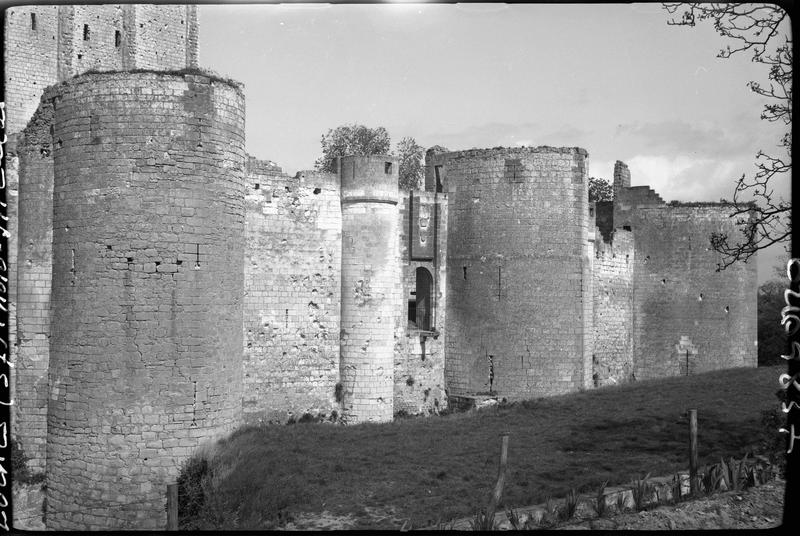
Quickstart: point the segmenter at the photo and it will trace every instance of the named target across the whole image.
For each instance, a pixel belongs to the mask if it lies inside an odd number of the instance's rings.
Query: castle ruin
[[[457,400],[485,396],[515,401],[623,382],[756,365],[756,265],[751,261],[717,272],[718,255],[708,245],[711,232],[738,233],[727,206],[717,203],[666,203],[647,186],[632,187],[626,165],[616,162],[613,202],[588,202],[588,153],[581,148],[525,147],[427,153],[424,190],[398,190],[398,160],[389,156],[340,157],[337,174],[306,170],[289,177],[275,164],[245,154],[244,95],[239,84],[197,71],[198,28],[195,6],[23,6],[6,10],[6,90],[8,136],[10,319],[15,376],[12,432],[36,470],[46,473],[48,529],[159,529],[165,527],[165,485],[175,481],[181,465],[197,448],[247,423],[282,422],[308,414],[350,423],[391,420],[396,413],[432,414]]]

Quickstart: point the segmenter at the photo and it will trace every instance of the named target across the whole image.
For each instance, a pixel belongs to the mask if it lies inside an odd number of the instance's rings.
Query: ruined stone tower
[[[240,422],[242,383],[242,312],[244,237],[244,99],[240,87],[204,76],[155,73],[84,75],[50,89],[42,100],[53,105],[54,186],[52,315],[47,433],[47,526],[53,529],[160,529],[166,522],[164,486],[176,479],[180,464],[200,444],[231,431]],[[130,102],[127,94],[148,95]]]
[[[340,158],[340,169],[342,215],[341,370],[344,418],[349,422],[374,421],[389,421],[393,419],[394,362],[393,358],[395,327],[400,306],[400,274],[398,232],[398,171],[396,158],[385,156],[353,156]]]
[[[44,470],[50,323],[50,293],[52,262],[52,148],[49,130],[53,107],[45,103],[30,123],[45,87],[89,70],[160,69],[179,69],[196,65],[198,50],[198,30],[196,6],[184,5],[128,5],[57,6],[29,6],[9,8],[6,12],[5,72],[6,127],[9,137],[6,165],[8,187],[10,304],[9,311],[10,353],[16,364],[15,401],[12,428],[34,470]],[[18,180],[18,169],[24,178]],[[16,390],[16,382],[24,387]]]
[[[447,297],[447,354],[445,372],[449,393],[459,395],[495,393],[511,400],[569,392],[584,386],[591,380],[591,278],[588,254],[588,208],[586,170],[587,153],[583,149],[540,147],[475,150],[435,154],[429,152],[426,184],[440,184],[449,200]]]

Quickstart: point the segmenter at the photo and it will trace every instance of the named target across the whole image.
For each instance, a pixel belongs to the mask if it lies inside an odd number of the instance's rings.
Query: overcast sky
[[[273,160],[290,173],[311,168],[320,153],[320,137],[331,128],[352,122],[387,128],[394,146],[402,137],[413,136],[421,146],[443,145],[452,150],[522,145],[580,146],[589,152],[589,175],[612,180],[615,159],[629,164],[633,185],[649,184],[667,201],[717,201],[722,197],[731,199],[736,177],[753,172],[756,151],[776,148],[783,128],[759,119],[765,101],[747,88],[748,80],[767,80],[764,66],[750,62],[748,56],[718,59],[715,54],[727,43],[706,23],[693,28],[667,26],[668,14],[657,4],[548,5],[534,4],[421,4],[353,5],[200,5],[200,65],[245,83],[247,151],[258,158]],[[772,276],[770,268],[784,255],[779,248],[759,258],[760,281]],[[788,181],[778,189],[789,197]]]

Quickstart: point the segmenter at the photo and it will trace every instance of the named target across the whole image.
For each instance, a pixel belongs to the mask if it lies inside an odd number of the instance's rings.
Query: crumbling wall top
[[[474,148],[465,150],[437,153],[433,156],[437,158],[445,158],[449,159],[458,158],[474,158],[479,157],[488,158],[502,156],[519,156],[528,154],[543,153],[552,153],[573,154],[588,157],[588,153],[585,149],[578,147],[564,147],[538,146],[536,147],[498,147],[483,149]]]
[[[49,100],[64,91],[66,87],[76,86],[80,84],[111,81],[117,79],[121,81],[128,80],[151,80],[155,83],[167,81],[169,79],[182,79],[190,83],[205,83],[216,82],[229,86],[237,92],[244,99],[243,84],[237,81],[222,77],[212,72],[196,68],[186,68],[169,71],[150,69],[95,71],[88,71],[53,85],[45,89],[42,99]]]

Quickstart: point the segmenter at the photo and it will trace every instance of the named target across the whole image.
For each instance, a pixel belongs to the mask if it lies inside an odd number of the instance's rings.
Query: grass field
[[[612,486],[646,475],[668,475],[688,467],[688,408],[698,409],[700,464],[718,461],[721,456],[738,456],[757,449],[761,432],[760,411],[777,406],[778,377],[785,366],[722,371],[604,388],[472,412],[343,427],[329,424],[303,424],[244,428],[218,444],[209,463],[212,476],[207,488],[204,520],[197,520],[202,527],[266,529],[274,525],[277,512],[327,511],[336,515],[351,514],[359,520],[359,528],[399,529],[396,520],[375,521],[375,511],[392,513],[395,518],[410,520],[415,528],[442,520],[473,515],[485,501],[496,480],[501,432],[510,433],[507,478],[501,506],[519,506],[544,502],[547,496],[562,497],[572,486],[579,491],[594,491],[604,479]]]

